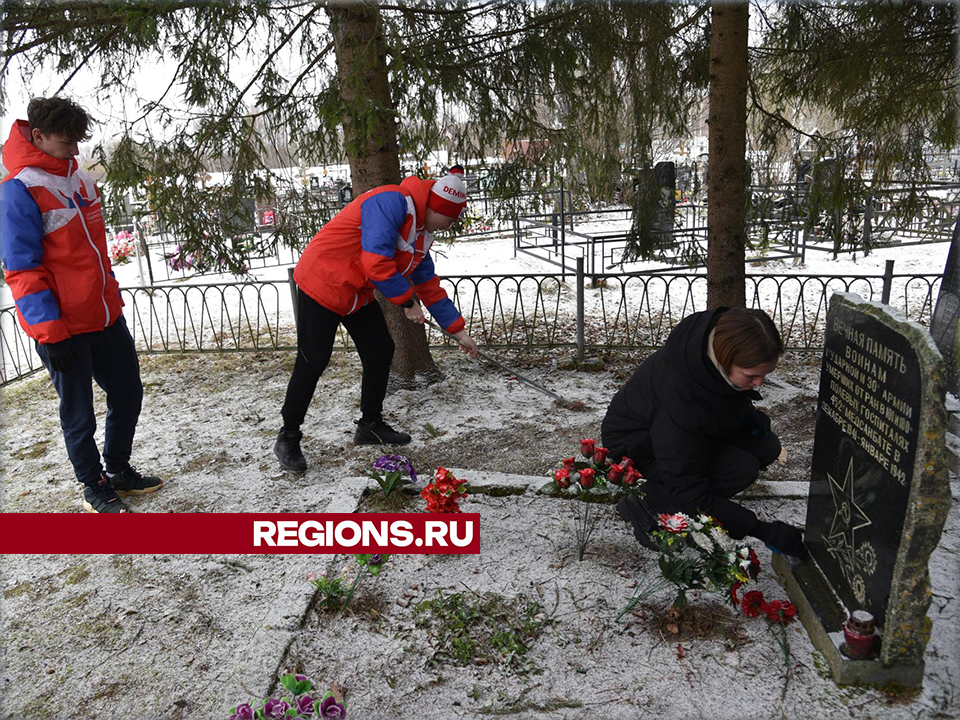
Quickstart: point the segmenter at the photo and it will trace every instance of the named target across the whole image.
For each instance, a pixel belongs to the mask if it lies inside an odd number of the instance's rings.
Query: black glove
[[[44,344],[44,348],[47,352],[50,368],[55,371],[60,372],[65,372],[73,368],[76,363],[76,356],[72,337],[65,340],[55,343]]]
[[[806,557],[808,553],[807,549],[803,542],[802,531],[798,528],[779,521],[770,523],[759,521],[751,534],[761,540],[773,550],[789,555],[800,558]]]

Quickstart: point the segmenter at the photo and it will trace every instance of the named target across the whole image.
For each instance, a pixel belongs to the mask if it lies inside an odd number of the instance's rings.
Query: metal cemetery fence
[[[578,273],[566,279],[556,274],[504,276],[453,276],[442,282],[466,319],[469,332],[484,346],[499,348],[575,348],[579,356],[587,349],[632,349],[656,347],[663,342],[671,329],[687,314],[705,309],[706,275],[668,272],[651,275],[597,275],[589,277],[580,261]],[[292,350],[296,343],[290,290],[287,282],[250,282],[123,288],[124,313],[140,353]],[[941,275],[894,275],[889,261],[885,275],[833,277],[806,275],[747,275],[747,305],[764,309],[774,318],[789,350],[820,350],[829,295],[836,291],[855,292],[868,299],[889,302],[909,318],[927,324],[937,295]],[[5,385],[42,368],[31,341],[19,327],[13,306],[0,309],[0,384]],[[428,331],[431,344],[450,344],[438,332]],[[348,339],[343,332],[340,347],[347,347]]]

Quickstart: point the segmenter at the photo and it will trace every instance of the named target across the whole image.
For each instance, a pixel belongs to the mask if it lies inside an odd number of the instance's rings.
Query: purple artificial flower
[[[346,717],[346,710],[343,704],[338,703],[332,695],[324,699],[321,704],[320,711],[320,717],[326,719],[339,720]]]
[[[406,460],[403,456],[395,455],[382,455],[374,463],[373,467],[375,469],[387,472],[399,472],[402,462]]]
[[[312,717],[314,712],[314,707],[315,701],[310,695],[303,695],[297,699],[297,706],[298,714],[308,717]]]
[[[234,714],[230,716],[230,720],[253,720],[254,716],[254,712],[251,706],[247,702],[236,706]]]
[[[295,675],[295,680],[298,682],[302,682],[308,680],[307,676],[297,674],[299,675]],[[316,575],[314,572],[314,576]],[[310,574],[309,572],[308,575]]]
[[[398,472],[405,471],[414,483],[418,482],[417,474],[406,456],[398,455],[384,455],[377,459],[374,464],[374,469],[386,472]]]
[[[263,711],[265,717],[271,720],[282,720],[290,706],[286,701],[270,698],[266,703]]]
[[[368,561],[368,565],[373,566],[381,565],[383,562],[383,558],[381,554],[372,554]]]

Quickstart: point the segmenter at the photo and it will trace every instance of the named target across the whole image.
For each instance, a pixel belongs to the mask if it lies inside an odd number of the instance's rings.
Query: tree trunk
[[[708,225],[708,307],[727,306],[745,306],[745,249],[746,231],[745,210],[746,188],[746,102],[748,78],[748,4],[715,3],[711,9],[711,26],[709,113]]]
[[[349,160],[354,196],[384,184],[397,184],[401,180],[395,108],[392,101],[386,62],[386,49],[381,32],[379,7],[373,2],[342,2],[328,4],[337,63],[341,98],[344,108],[343,120],[345,152]],[[431,380],[440,377],[440,373],[430,353],[424,328],[407,321],[401,308],[384,299],[378,291],[377,296],[396,346],[391,371],[393,384],[410,384],[418,373]]]

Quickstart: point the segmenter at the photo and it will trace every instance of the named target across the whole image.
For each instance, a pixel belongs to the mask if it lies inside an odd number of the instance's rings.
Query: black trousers
[[[382,408],[395,346],[378,303],[372,302],[351,315],[341,316],[323,307],[298,288],[297,299],[297,357],[281,411],[285,430],[298,430],[302,424],[319,380],[330,360],[338,326],[343,323],[356,347],[362,363],[361,400],[360,404],[363,422],[382,420]]]
[[[707,471],[710,494],[726,498],[731,498],[757,481],[760,471],[774,462],[781,452],[781,444],[775,433],[769,431],[764,437],[755,437],[744,431],[734,433],[713,444]],[[635,459],[635,465],[647,481],[645,485],[645,498],[649,507],[656,512],[691,511],[694,509],[673,507],[672,493],[665,483],[654,455],[648,431],[641,431],[632,437],[625,455]]]
[[[106,392],[106,407],[103,460],[109,473],[122,472],[129,464],[135,432],[141,408],[143,393],[136,348],[123,315],[104,330],[74,335],[72,341],[75,354],[75,365],[64,372],[52,370],[45,346],[36,342],[37,353],[47,368],[60,399],[60,421],[68,455],[78,480],[85,485],[97,485],[102,470],[101,458],[95,438],[97,425],[91,378]]]

